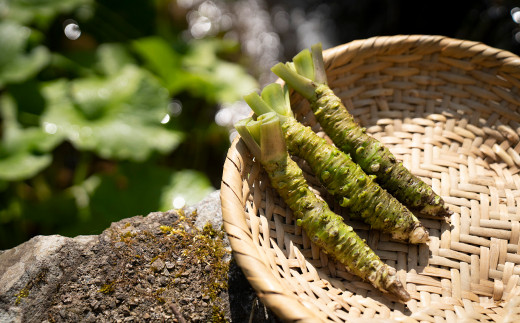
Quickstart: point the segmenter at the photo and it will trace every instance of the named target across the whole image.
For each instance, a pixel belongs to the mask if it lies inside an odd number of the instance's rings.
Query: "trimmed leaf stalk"
[[[253,121],[249,118],[239,122],[235,126],[247,146],[253,145],[251,152],[261,152],[255,156],[263,166],[269,176],[270,182],[291,209],[297,220],[297,225],[301,226],[312,241],[326,253],[347,267],[351,272],[370,283],[383,292],[395,295],[401,301],[406,302],[411,298],[398,278],[395,269],[383,263],[367,244],[354,232],[353,228],[344,223],[341,217],[330,210],[327,203],[317,197],[309,188],[302,171],[290,157],[285,146],[285,142],[279,118],[272,112],[258,121]],[[256,131],[260,126],[260,137]]]
[[[273,112],[278,112],[282,124],[282,128],[289,153],[306,160],[309,165],[327,191],[334,196],[341,206],[346,208],[351,216],[355,218],[360,218],[372,228],[383,232],[390,233],[394,239],[416,243],[423,243],[429,240],[429,234],[414,214],[374,181],[374,176],[369,176],[346,154],[320,137],[308,127],[301,124],[293,117],[289,102],[285,99],[280,84],[270,84],[263,89],[261,99],[256,93],[252,93],[245,97],[246,101],[257,115],[259,120]]]
[[[338,97],[334,93],[323,79],[317,80],[315,75],[324,75],[323,61],[321,57],[321,44],[312,46],[312,55],[307,49],[295,56],[293,65],[280,63],[273,67],[272,71],[309,101],[312,109],[317,119],[327,134],[338,148],[349,154],[356,163],[369,175],[375,175],[377,182],[411,210],[430,216],[448,216],[453,214],[445,205],[441,197],[435,193],[431,187],[405,168],[385,146],[376,139],[366,134],[365,129],[359,126]],[[310,64],[313,64],[315,72],[312,74],[308,72]]]

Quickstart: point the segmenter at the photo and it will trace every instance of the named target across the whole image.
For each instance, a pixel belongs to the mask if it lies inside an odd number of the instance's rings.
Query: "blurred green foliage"
[[[0,249],[6,249],[22,242],[37,234],[95,234],[121,218],[173,208],[172,201],[180,197],[188,204],[195,203],[219,186],[222,165],[228,145],[228,130],[216,125],[213,118],[217,104],[234,102],[259,85],[234,58],[240,57],[238,43],[220,38],[186,40],[180,37],[186,22],[169,14],[173,1],[101,0],[0,0],[0,186]],[[81,36],[76,40],[67,39],[62,29],[70,18],[81,27]]]

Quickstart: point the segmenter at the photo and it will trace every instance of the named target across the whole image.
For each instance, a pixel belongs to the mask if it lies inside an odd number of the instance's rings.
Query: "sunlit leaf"
[[[25,80],[33,76],[49,63],[50,59],[50,52],[46,47],[42,46],[35,47],[27,53],[25,51],[31,32],[30,28],[8,21],[0,22],[0,87],[7,83],[20,82]]]
[[[30,34],[31,32],[30,28],[15,23],[13,22],[5,21],[0,23],[0,49],[2,50],[2,54],[0,57],[0,67],[4,67],[15,59],[24,50]]]
[[[119,43],[112,43],[110,44],[104,44],[100,45],[96,53],[99,61],[98,64],[103,73],[107,75],[112,75],[117,73],[123,69],[127,65],[136,63],[130,55],[124,45]]]
[[[160,122],[166,113],[169,100],[168,91],[161,86],[147,72],[132,65],[128,65],[118,73],[107,78],[92,77],[68,82],[63,80],[50,83],[42,89],[44,96],[48,101],[48,106],[42,117],[44,123],[55,125],[58,133],[63,133],[77,149],[93,151],[104,158],[111,159],[143,161],[154,151],[158,151],[164,154],[173,150],[181,141],[183,137],[182,133],[166,128]]]
[[[17,59],[13,60],[11,64],[7,65],[3,68],[1,72],[1,76],[0,85],[3,83],[14,82],[19,82],[27,79],[33,76],[41,70],[49,62],[50,54],[47,48],[42,46],[37,47],[28,54],[17,57]]]
[[[22,128],[17,122],[16,117],[16,107],[14,101],[9,96],[5,95],[0,100],[3,128],[3,133],[2,140],[0,144],[0,179],[9,181],[22,180],[32,177],[45,168],[49,166],[52,161],[52,157],[49,153],[64,139],[58,135],[50,134],[39,127]]]
[[[231,63],[221,59],[218,55],[223,48],[228,52],[231,48],[225,41],[217,40],[197,40],[190,42],[186,54],[180,56],[166,40],[158,37],[151,37],[134,41],[133,47],[144,60],[148,68],[154,72],[162,81],[172,94],[185,91],[197,97],[204,98],[211,102],[233,102],[241,99],[246,94],[258,87],[257,81],[244,70],[240,65]]]
[[[8,131],[4,134],[2,145],[3,150],[12,153],[21,151],[34,152],[38,154],[41,153],[46,153],[51,151],[64,139],[61,136],[45,132],[44,130],[38,127],[30,127],[32,128],[19,129]]]
[[[180,54],[176,52],[168,42],[162,38],[158,37],[149,37],[138,39],[132,42],[132,46],[137,53],[142,57],[145,62],[145,66],[155,73],[159,78],[165,87],[167,87],[170,93],[176,93],[182,90],[185,86],[185,81],[186,73],[181,69],[182,58]]]
[[[200,201],[207,195],[215,190],[212,186],[206,175],[194,170],[187,169],[175,172],[171,175],[169,184],[165,186],[161,195],[161,199],[160,210],[164,211],[178,207],[182,205],[192,205]]]
[[[49,23],[52,18],[61,13],[69,12],[81,5],[91,4],[94,0],[0,0],[0,19],[7,19],[16,21],[23,24],[28,24],[35,22],[45,24]]]
[[[50,165],[52,161],[52,155],[43,155],[39,156],[26,152],[21,151],[17,153],[10,155],[0,159],[0,179],[11,181],[23,180],[32,177]]]
[[[200,40],[192,42],[189,50],[183,61],[183,66],[193,77],[191,86],[198,91],[197,95],[205,95],[210,99],[217,102],[234,102],[242,99],[243,96],[249,93],[258,87],[257,81],[250,75],[240,65],[231,63],[220,58],[218,55],[221,49],[225,48],[229,50],[229,45],[225,42],[214,39]],[[201,89],[205,89],[207,93],[201,93]],[[199,84],[194,82],[196,80]]]
[[[95,174],[73,189],[74,195],[78,204],[77,208],[87,210],[87,216],[81,219],[82,226],[101,230],[109,226],[111,222],[117,221],[123,218],[139,215],[146,215],[151,212],[161,210],[165,211],[173,208],[172,200],[182,198],[187,206],[196,203],[214,190],[206,176],[202,173],[192,170],[186,170],[173,171],[150,162],[140,163],[125,162],[120,164],[116,172],[108,174]],[[81,229],[75,228],[76,232],[68,230],[67,234],[79,234]]]
[[[217,100],[220,102],[234,102],[242,99],[244,95],[250,93],[258,87],[258,84],[255,79],[250,76],[241,66],[223,61],[217,63],[212,71],[212,80],[218,89],[217,96]]]

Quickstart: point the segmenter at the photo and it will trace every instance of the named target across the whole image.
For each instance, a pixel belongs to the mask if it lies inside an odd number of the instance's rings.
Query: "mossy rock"
[[[214,217],[222,216],[219,211],[220,202],[216,191],[201,203],[183,210],[151,213],[147,216],[137,216],[114,223],[99,236],[84,236],[69,238],[60,236],[36,237],[17,247],[0,253],[0,321],[46,322],[124,322],[128,321],[141,322],[169,321],[176,322],[242,322],[254,317],[254,322],[272,322],[276,320],[258,301],[254,292],[233,260],[227,239],[220,227],[207,223],[202,226],[200,213],[214,212]]]

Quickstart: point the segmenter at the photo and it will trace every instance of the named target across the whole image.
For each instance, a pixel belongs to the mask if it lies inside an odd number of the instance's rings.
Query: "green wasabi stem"
[[[326,253],[347,267],[352,273],[369,282],[375,287],[385,293],[391,293],[403,302],[410,300],[410,296],[398,278],[395,269],[383,263],[380,259],[362,239],[354,232],[353,228],[344,223],[341,217],[330,210],[327,204],[316,196],[309,188],[302,171],[289,155],[283,144],[276,144],[275,141],[284,141],[284,136],[279,121],[270,117],[262,121],[259,145],[261,152],[260,162],[268,174],[271,184],[277,191],[291,209],[297,219],[297,224],[301,226],[312,241]],[[253,136],[247,132],[243,134],[251,140],[243,140],[247,144],[254,140]],[[272,150],[269,154],[263,150]]]
[[[316,86],[312,81],[309,83],[307,78],[300,75],[288,66],[282,63],[278,63],[271,69],[274,73],[282,79],[303,96],[310,101],[316,101],[317,97],[315,92]]]
[[[256,156],[260,156],[261,150],[260,152],[260,147],[255,140],[254,137],[249,131],[246,127],[249,122],[253,121],[251,117],[244,119],[243,119],[235,123],[234,127],[245,142],[252,154],[256,157]],[[259,139],[259,134],[258,137]]]
[[[247,131],[252,134],[254,139],[258,142],[260,137],[260,130],[261,122],[254,120],[250,120],[247,124]],[[258,147],[259,149],[261,148],[259,147]]]
[[[277,117],[275,113],[268,115],[264,115],[266,118],[259,120],[261,123],[261,128],[260,143],[261,155],[260,162],[264,161],[277,160],[283,159],[287,154],[286,142],[283,139],[283,135],[281,131],[279,118]]]
[[[315,73],[314,80],[315,82],[321,84],[327,84],[327,77],[322,54],[322,43],[318,43],[311,46],[311,48],[312,64],[314,68],[314,75]]]
[[[446,217],[453,213],[445,205],[441,197],[436,194],[430,186],[406,169],[384,145],[374,138],[365,133],[365,130],[356,123],[353,117],[347,110],[343,104],[326,83],[321,83],[303,76],[287,66],[278,64],[272,68],[272,71],[308,100],[315,115],[320,124],[337,147],[350,155],[355,162],[368,174],[375,175],[377,182],[411,210],[425,215]],[[314,65],[314,69],[323,69],[323,63]],[[317,75],[325,72],[314,72]],[[312,57],[317,61],[320,57]],[[317,45],[314,52],[318,49]]]
[[[282,87],[280,84],[272,83],[266,86],[265,86],[261,93],[261,99],[267,104],[267,108],[271,111],[273,111],[282,116],[294,117],[290,104],[289,98],[288,87],[286,86]],[[262,104],[257,101],[245,100],[250,105],[255,105]],[[261,110],[257,109],[257,115],[262,115]]]
[[[304,126],[293,117],[286,116],[281,120],[286,143],[290,154],[298,156],[306,161],[328,192],[335,197],[341,206],[346,208],[352,217],[360,218],[372,228],[383,232],[390,233],[394,239],[416,243],[423,243],[429,241],[429,234],[416,217],[404,206],[374,181],[373,176],[367,176],[363,170],[347,155],[334,146],[327,143],[325,139],[321,138],[308,127]],[[267,93],[262,92],[262,97],[273,97],[279,99],[275,100],[268,99],[267,101],[276,104],[284,104],[285,100],[280,98],[283,93],[282,87],[278,84],[273,84],[269,88]],[[255,113],[260,114],[255,100],[248,102]],[[258,120],[265,118],[272,118],[275,112],[259,115]],[[275,107],[267,103],[270,108],[275,110]],[[287,110],[278,106],[277,110]]]
[[[260,113],[256,115],[259,115],[270,112],[273,110],[262,100],[261,99],[257,93],[253,92],[243,97],[245,98],[244,99],[249,105],[254,104],[257,108],[259,112]]]
[[[311,53],[309,50],[305,49],[298,53],[293,59],[294,65],[297,73],[309,79],[310,79],[314,80],[315,78],[314,68]]]

